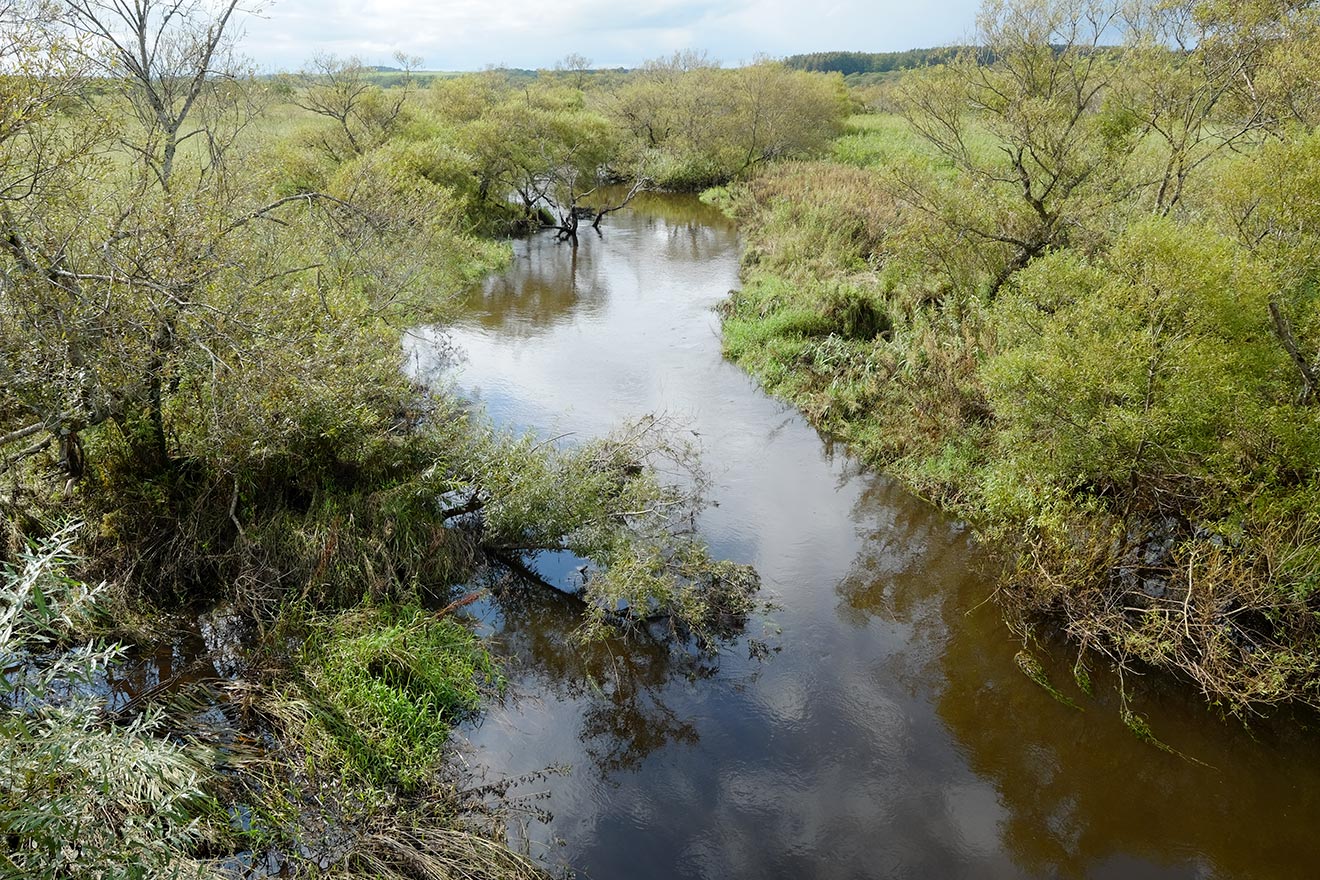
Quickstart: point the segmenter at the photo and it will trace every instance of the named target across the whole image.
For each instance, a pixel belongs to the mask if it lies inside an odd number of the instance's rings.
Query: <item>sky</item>
[[[316,52],[359,57],[366,64],[388,64],[396,49],[423,59],[423,70],[479,70],[491,65],[527,68],[550,67],[572,52],[587,57],[595,67],[635,67],[642,61],[686,49],[703,50],[727,66],[751,60],[760,53],[776,57],[799,53],[831,50],[886,51],[922,48],[964,41],[971,32],[978,0],[936,0],[935,4],[906,0],[489,0],[274,0],[258,15],[247,16],[239,49],[265,71],[298,69]]]

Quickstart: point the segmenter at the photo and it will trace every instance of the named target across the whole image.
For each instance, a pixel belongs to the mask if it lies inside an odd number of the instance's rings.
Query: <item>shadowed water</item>
[[[566,763],[572,771],[536,784],[551,815],[526,829],[547,864],[568,864],[592,878],[764,877],[1306,877],[1320,871],[1320,756],[1310,717],[1252,725],[1221,721],[1184,685],[1142,677],[1127,685],[1157,735],[1206,767],[1137,740],[1120,722],[1114,681],[1095,669],[1096,697],[1074,692],[1066,649],[1042,658],[1052,679],[1083,707],[1067,708],[1021,674],[1014,659],[1018,648],[991,603],[986,554],[965,529],[821,439],[793,410],[765,396],[738,368],[721,360],[715,304],[738,284],[736,232],[721,215],[689,197],[649,196],[607,220],[603,237],[588,234],[576,251],[545,234],[516,244],[512,266],[472,293],[467,316],[450,335],[462,358],[449,372],[441,336],[418,330],[406,340],[411,369],[419,376],[450,376],[499,422],[550,437],[569,432],[585,439],[644,413],[667,413],[693,432],[717,487],[700,529],[719,555],[755,565],[780,608],[747,634],[781,648],[764,660],[751,659],[746,642],[732,645],[717,665],[683,660],[652,644],[617,642],[585,649],[570,641],[574,612],[563,598],[536,587],[506,592],[480,612],[508,659],[513,696],[467,732],[473,763],[499,778]],[[548,558],[535,563],[548,580],[560,579],[576,560]]]

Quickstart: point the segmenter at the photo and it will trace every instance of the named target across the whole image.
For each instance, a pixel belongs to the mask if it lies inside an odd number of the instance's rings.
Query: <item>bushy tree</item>
[[[736,69],[723,70],[706,59],[689,53],[647,63],[631,81],[621,86],[603,102],[611,117],[628,131],[647,174],[665,186],[692,188],[725,182],[764,162],[806,155],[822,150],[837,131],[847,107],[841,77],[793,70],[767,60]]]
[[[1128,227],[1102,259],[1063,252],[1040,260],[1021,274],[1013,291],[999,302],[1004,350],[985,368],[989,394],[1002,432],[999,442],[1023,483],[1036,488],[1084,492],[1148,510],[1217,509],[1251,485],[1302,463],[1299,449],[1278,445],[1279,421],[1303,415],[1289,410],[1295,399],[1287,358],[1272,336],[1267,309],[1271,278],[1231,241],[1165,222],[1147,221]]]
[[[1085,241],[1095,231],[1101,211],[1124,185],[1128,159],[1137,144],[1137,118],[1104,102],[1108,91],[1119,76],[1117,53],[1105,44],[1121,27],[1120,6],[1114,2],[994,0],[985,4],[978,18],[978,46],[993,60],[986,64],[977,52],[968,51],[952,63],[904,82],[899,96],[900,108],[913,127],[960,173],[951,193],[938,185],[944,181],[916,170],[899,169],[898,184],[912,204],[966,235],[980,240],[985,248],[1002,252],[989,286],[996,292],[1012,274],[1051,249]],[[970,197],[988,206],[979,211],[967,212],[960,195],[972,186]]]
[[[262,557],[244,549],[245,520],[258,500],[286,498],[296,459],[314,482],[407,416],[414,393],[400,372],[399,330],[443,315],[457,287],[503,257],[504,250],[469,235],[459,193],[426,175],[444,162],[376,147],[322,171],[316,189],[280,192],[254,171],[260,145],[240,133],[262,85],[221,64],[234,7],[191,4],[132,7],[86,3],[65,8],[68,56],[112,76],[95,95],[86,76],[53,78],[63,54],[35,50],[29,62],[52,74],[5,80],[6,93],[30,108],[7,142],[0,176],[12,190],[0,214],[4,240],[0,250],[0,465],[17,490],[4,500],[8,520],[34,529],[42,516],[76,505],[97,522],[95,563],[142,587],[187,589],[217,575],[216,558]],[[55,471],[64,493],[46,490]]]
[[[394,56],[403,73],[401,84],[386,90],[373,82],[370,69],[357,57],[342,58],[324,53],[316,55],[305,69],[287,83],[292,103],[307,111],[332,121],[332,126],[318,133],[316,143],[333,161],[340,162],[360,155],[383,142],[406,122],[408,100],[414,88],[413,71],[421,61],[400,52]]]
[[[1230,163],[1220,173],[1216,211],[1225,230],[1272,270],[1272,291],[1268,306],[1278,341],[1294,363],[1300,399],[1315,403],[1320,392],[1320,215],[1315,194],[1320,193],[1320,137],[1313,133],[1267,145],[1258,152]]]
[[[1221,121],[1259,118],[1274,129],[1298,126],[1308,130],[1320,122],[1320,61],[1312,50],[1320,33],[1320,8],[1307,0],[1249,0],[1245,3],[1222,0],[1201,0],[1191,3],[1173,3],[1164,8],[1181,11],[1181,18],[1192,22],[1198,60],[1218,69],[1232,71]]]

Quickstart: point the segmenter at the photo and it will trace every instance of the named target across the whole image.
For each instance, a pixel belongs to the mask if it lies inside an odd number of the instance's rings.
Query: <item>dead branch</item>
[[[609,214],[625,207],[639,194],[649,188],[652,182],[650,178],[640,176],[634,183],[625,197],[621,202],[598,210],[591,226],[595,231],[599,232],[602,219]]]
[[[1315,369],[1301,352],[1292,330],[1291,323],[1281,310],[1277,300],[1271,299],[1268,305],[1276,335],[1283,347],[1297,367],[1302,377],[1304,385],[1300,402],[1305,403],[1311,399],[1320,380],[1318,380]]]

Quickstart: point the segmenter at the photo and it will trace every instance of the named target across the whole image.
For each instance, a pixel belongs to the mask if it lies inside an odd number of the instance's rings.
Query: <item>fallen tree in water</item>
[[[11,749],[0,783],[8,873],[25,876],[159,876],[247,870],[269,855],[272,872],[356,871],[386,876],[537,876],[537,869],[507,849],[497,815],[470,808],[438,770],[448,732],[499,679],[472,631],[443,613],[486,552],[529,558],[552,549],[578,553],[593,569],[583,593],[582,637],[664,621],[674,635],[711,653],[752,607],[750,570],[713,559],[691,526],[702,499],[693,459],[655,419],[574,448],[500,434],[454,399],[419,390],[400,373],[402,329],[452,317],[459,291],[507,258],[507,247],[476,236],[488,208],[463,190],[471,174],[442,174],[451,145],[413,136],[414,101],[360,82],[331,134],[250,136],[272,93],[234,63],[229,27],[235,3],[56,4],[0,1],[0,67],[33,74],[0,78],[0,168],[0,562],[9,562],[0,617],[5,672],[0,714]],[[165,612],[209,607],[226,602],[248,633],[250,653],[203,701],[226,730],[210,739],[194,711],[174,720],[152,697],[186,698],[182,675],[113,706],[101,685],[124,652],[95,638],[144,619],[140,643],[151,644]],[[107,584],[97,620],[74,613],[88,584]]]

